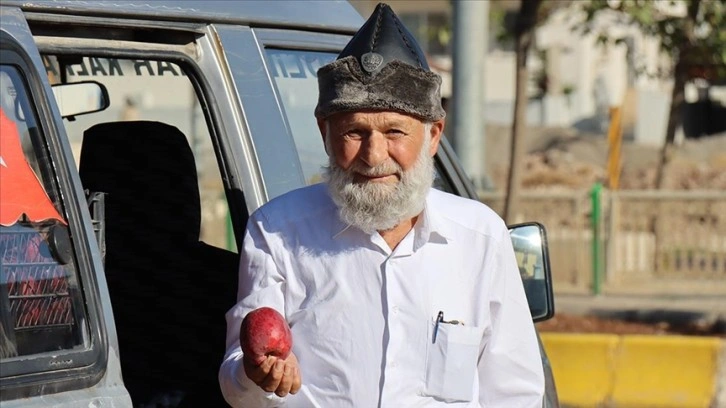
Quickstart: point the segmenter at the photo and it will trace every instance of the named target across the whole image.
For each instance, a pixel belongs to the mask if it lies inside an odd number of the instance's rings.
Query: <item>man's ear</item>
[[[326,152],[327,154],[327,145],[326,141],[327,135],[327,130],[326,121],[327,120],[318,118],[317,120],[317,124],[321,135]]]
[[[433,122],[430,130],[431,134],[430,155],[433,156],[435,155],[438,149],[441,138],[443,134],[443,131],[445,127],[445,119],[440,119],[440,120]]]

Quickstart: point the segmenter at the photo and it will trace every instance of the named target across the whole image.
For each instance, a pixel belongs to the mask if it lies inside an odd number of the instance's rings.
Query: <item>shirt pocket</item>
[[[477,376],[477,366],[480,343],[484,332],[483,328],[441,322],[437,325],[433,322],[430,327],[432,343],[429,345],[427,357],[424,395],[438,398],[447,402],[470,402],[474,396],[474,382]]]

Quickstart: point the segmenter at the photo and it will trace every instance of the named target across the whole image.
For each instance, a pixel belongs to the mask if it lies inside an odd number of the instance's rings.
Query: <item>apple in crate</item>
[[[270,355],[284,359],[289,356],[292,346],[292,337],[290,329],[286,321],[281,314],[274,309],[269,307],[261,307],[248,313],[242,321],[240,329],[240,346],[245,356],[252,362],[259,365]]]

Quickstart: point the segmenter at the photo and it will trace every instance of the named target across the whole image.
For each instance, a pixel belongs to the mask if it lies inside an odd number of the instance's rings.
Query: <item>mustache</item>
[[[362,163],[357,161],[346,170],[347,174],[356,173],[369,177],[377,177],[389,175],[393,175],[402,176],[404,171],[402,167],[394,161],[390,160],[373,167],[368,166]]]

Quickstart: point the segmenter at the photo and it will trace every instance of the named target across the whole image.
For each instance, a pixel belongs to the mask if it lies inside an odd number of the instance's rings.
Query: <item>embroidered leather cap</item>
[[[371,16],[350,41],[335,61],[318,69],[319,100],[315,112],[316,118],[325,118],[335,113],[365,110],[380,110],[395,111],[412,115],[428,121],[435,121],[445,117],[445,112],[441,105],[441,77],[430,70],[424,54],[413,36],[405,27],[387,4],[379,3]]]

